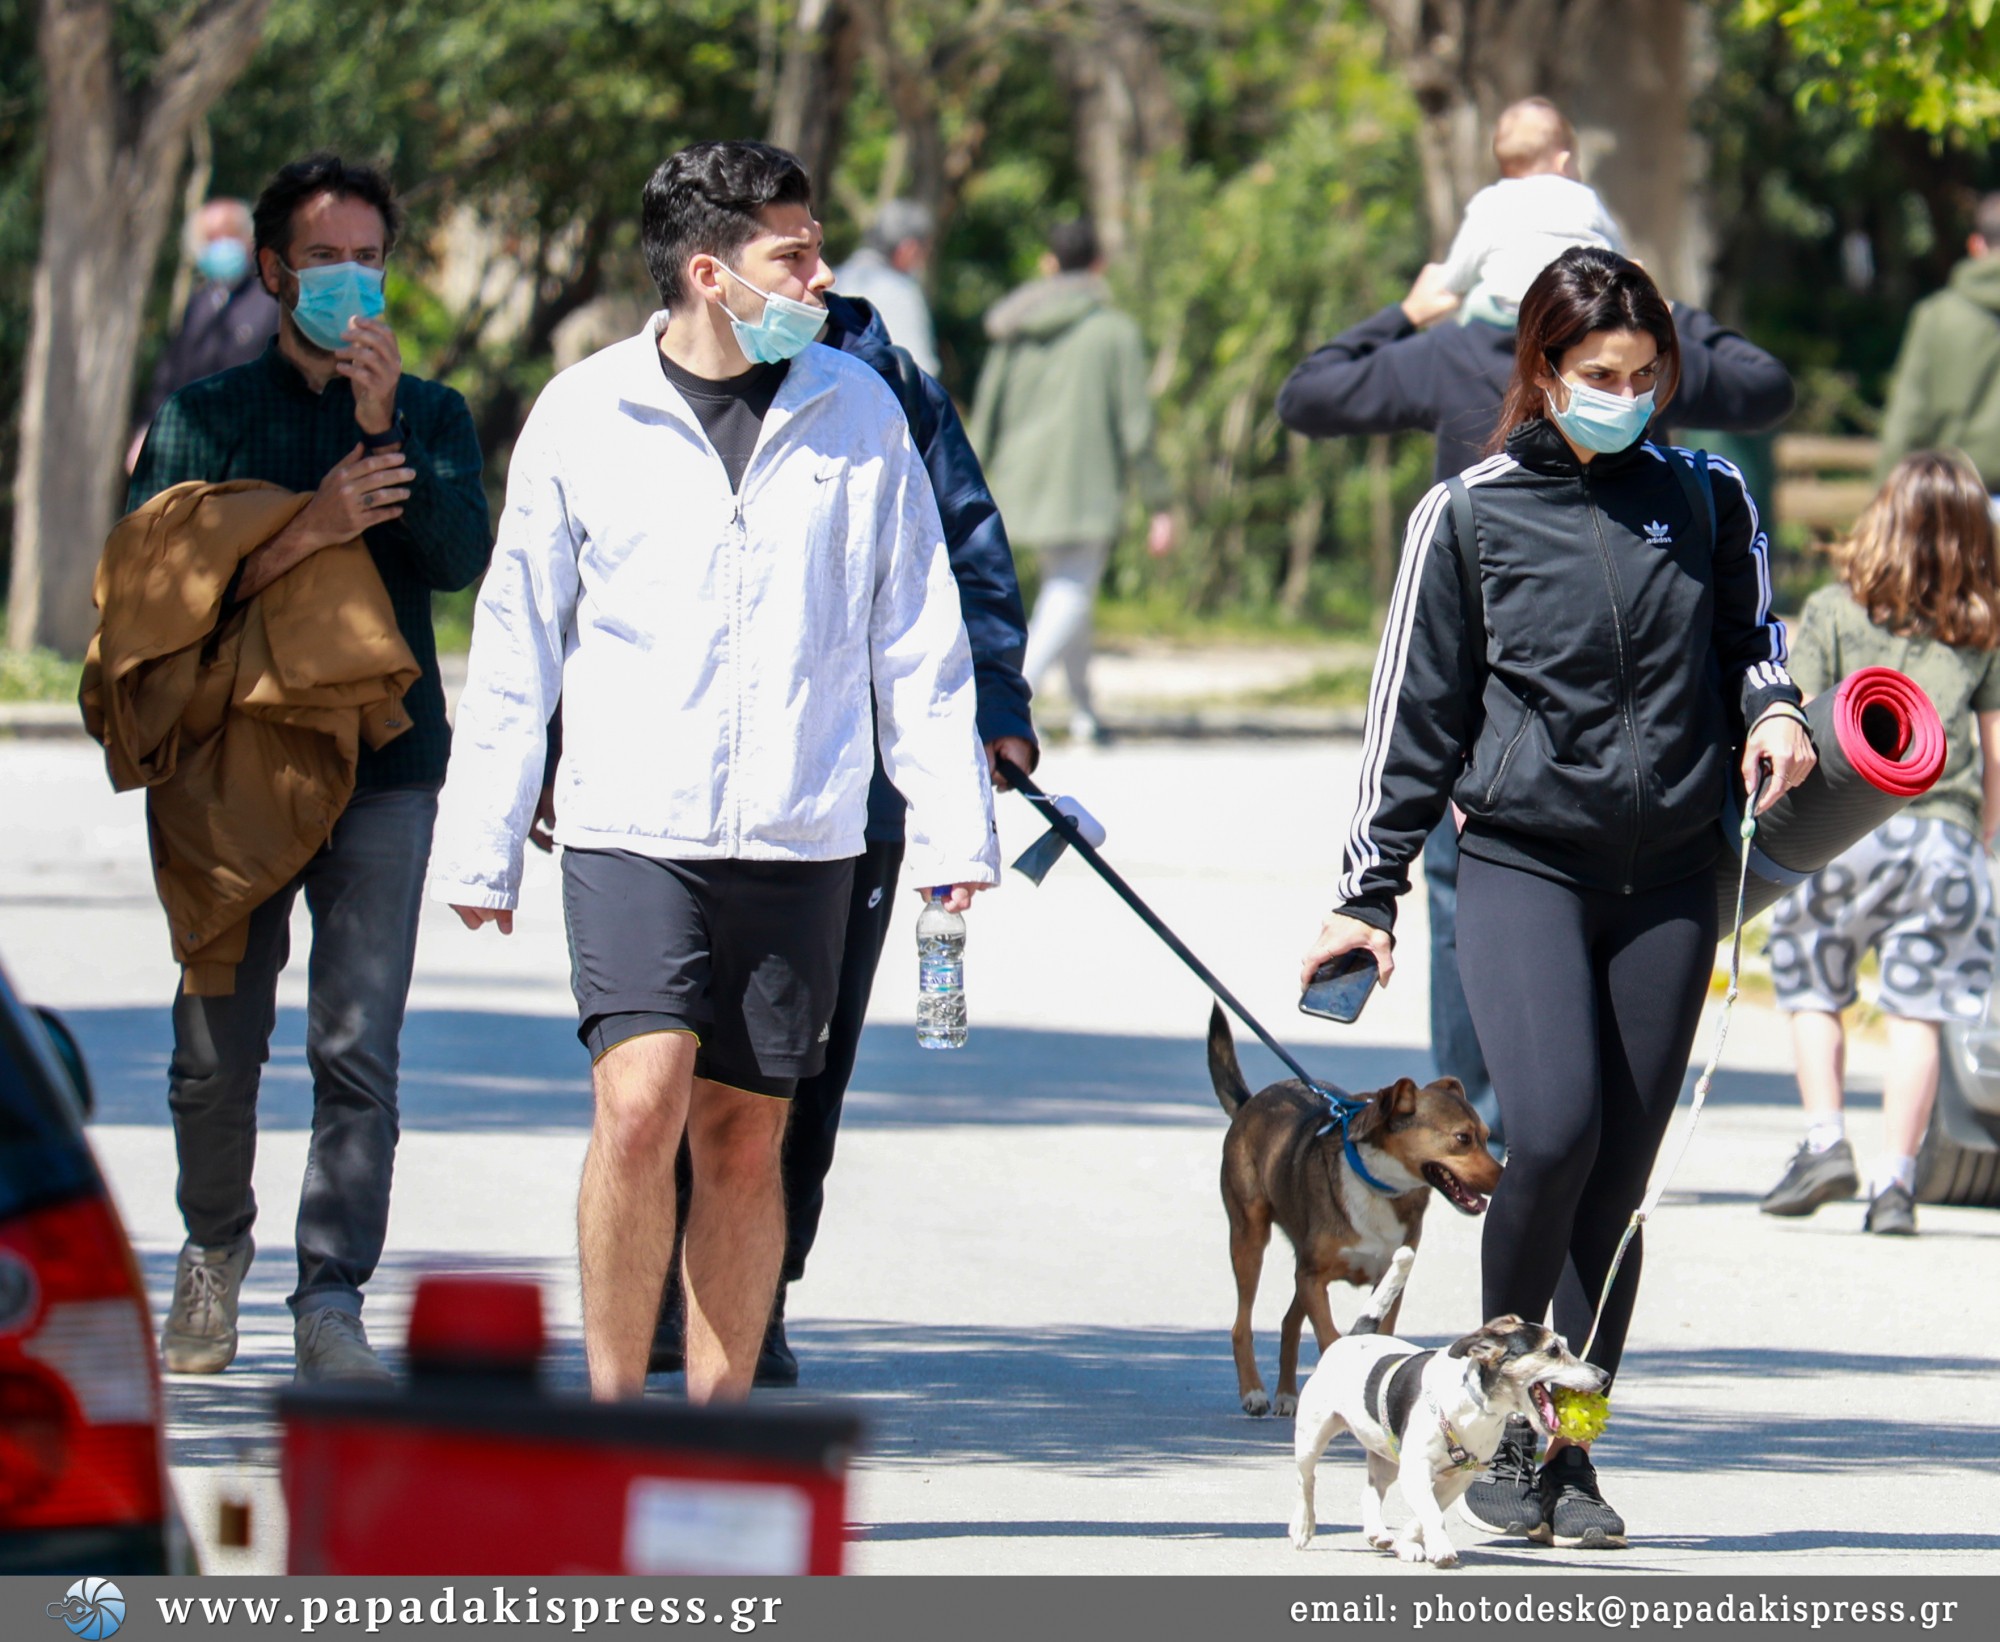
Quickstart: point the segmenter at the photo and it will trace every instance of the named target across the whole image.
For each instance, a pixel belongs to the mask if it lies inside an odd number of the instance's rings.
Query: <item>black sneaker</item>
[[[1853,1197],[1860,1184],[1850,1146],[1845,1138],[1819,1152],[1803,1141],[1788,1164],[1784,1176],[1760,1202],[1760,1211],[1766,1214],[1789,1217],[1811,1215],[1822,1203]]]
[[[676,1275],[670,1277],[665,1289],[649,1356],[647,1374],[669,1374],[682,1372],[684,1368],[685,1306],[682,1288]]]
[[[1579,1446],[1568,1446],[1541,1468],[1538,1483],[1545,1522],[1532,1537],[1560,1547],[1595,1549],[1623,1548],[1627,1545],[1624,1520],[1603,1500],[1589,1453]]]
[[[795,1387],[799,1380],[799,1367],[795,1356],[788,1344],[785,1331],[785,1309],[786,1285],[781,1283],[776,1294],[774,1307],[753,1373],[753,1385],[760,1387]]]
[[[1871,1200],[1864,1218],[1864,1230],[1878,1235],[1913,1236],[1917,1230],[1913,1195],[1898,1183],[1893,1182]]]
[[[1460,1508],[1468,1520],[1494,1534],[1533,1537],[1545,1527],[1545,1515],[1536,1472],[1536,1438],[1533,1427],[1525,1418],[1510,1417],[1490,1464],[1461,1497]]]

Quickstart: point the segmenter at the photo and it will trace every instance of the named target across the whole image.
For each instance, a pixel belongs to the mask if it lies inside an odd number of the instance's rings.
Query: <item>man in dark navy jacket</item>
[[[1279,393],[1277,412],[1287,428],[1312,437],[1429,430],[1436,438],[1435,478],[1458,474],[1484,457],[1514,365],[1515,331],[1484,320],[1448,324],[1460,301],[1443,283],[1441,264],[1424,267],[1406,296],[1326,343],[1295,368]],[[1782,363],[1702,310],[1676,303],[1672,311],[1681,346],[1681,381],[1671,404],[1677,425],[1735,433],[1762,432],[1790,414],[1796,392]],[[1434,1056],[1442,1072],[1460,1078],[1499,1145],[1504,1140],[1487,1070],[1459,984],[1456,951],[1457,838],[1448,814],[1423,849],[1431,939],[1431,1026]]]
[[[852,354],[877,370],[897,393],[934,490],[974,663],[979,732],[991,760],[1003,756],[1025,771],[1033,771],[1039,756],[1021,664],[1026,626],[1011,548],[999,513],[949,393],[892,340],[871,306],[832,290],[823,294],[829,317],[819,342]],[[888,931],[904,847],[905,801],[883,772],[879,757],[870,793],[865,854],[856,860],[839,991],[822,1072],[798,1083],[782,1155],[788,1235],[774,1311],[754,1377],[757,1385],[793,1385],[799,1373],[783,1329],[787,1286],[801,1277],[818,1228],[846,1088],[852,1073],[874,978]],[[683,1365],[683,1321],[674,1264],[650,1365],[653,1372],[677,1372]],[[552,780],[559,743],[559,721],[552,725],[549,771],[533,840],[546,849],[553,816]],[[688,1182],[684,1150],[679,1187],[685,1199]]]

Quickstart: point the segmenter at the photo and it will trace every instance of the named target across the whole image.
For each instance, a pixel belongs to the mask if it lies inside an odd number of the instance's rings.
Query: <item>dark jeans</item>
[[[253,913],[234,994],[224,997],[175,997],[169,1091],[179,1162],[178,1200],[191,1241],[206,1248],[231,1243],[249,1232],[257,1217],[253,1188],[257,1096],[275,1022],[277,980],[290,955],[290,909],[303,888],[312,923],[306,1048],[314,1089],[313,1125],[295,1232],[300,1282],[289,1303],[297,1316],[328,1305],[358,1314],[361,1288],[375,1269],[384,1244],[398,1122],[399,1041],[412,972],[421,895],[437,806],[436,792],[425,787],[357,792],[329,839],[298,876]]]
[[[1428,904],[1430,941],[1430,1024],[1434,1061],[1439,1075],[1456,1077],[1489,1131],[1494,1146],[1504,1146],[1503,1122],[1487,1065],[1472,1021],[1460,975],[1457,944],[1459,853],[1456,828],[1449,812],[1426,839],[1423,854]]]
[[[824,1183],[831,1168],[845,1092],[854,1067],[873,983],[889,929],[904,850],[903,842],[867,842],[864,854],[855,859],[837,1001],[831,1020],[824,1067],[819,1073],[798,1081],[781,1156],[788,1229],[780,1283],[798,1281],[814,1243],[824,1205]],[[691,1187],[691,1169],[685,1140],[677,1162],[677,1231],[685,1227]],[[669,1270],[667,1289],[670,1294],[678,1280],[678,1259]]]
[[[1682,1087],[1714,960],[1716,915],[1712,873],[1629,895],[1580,889],[1469,856],[1463,864],[1460,938],[1469,998],[1512,1135],[1506,1167],[1485,1219],[1482,1242],[1483,1316],[1515,1313],[1538,1322],[1553,1308],[1553,1326],[1582,1352],[1616,1246],[1642,1197]],[[1643,1263],[1642,1234],[1634,1237],[1613,1286],[1590,1360],[1615,1374],[1635,1303]]]

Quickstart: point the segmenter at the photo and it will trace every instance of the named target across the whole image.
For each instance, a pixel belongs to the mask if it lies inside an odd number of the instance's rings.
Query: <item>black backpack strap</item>
[[[1717,547],[1718,529],[1712,475],[1706,450],[1683,452],[1666,445],[1664,452],[1667,463],[1681,487],[1693,517],[1706,523],[1708,547],[1711,558]]]
[[[1484,603],[1476,525],[1469,489],[1460,476],[1452,476],[1445,480],[1454,522],[1462,600],[1469,634],[1476,635],[1472,643],[1476,663],[1483,677],[1487,667],[1487,649]]]

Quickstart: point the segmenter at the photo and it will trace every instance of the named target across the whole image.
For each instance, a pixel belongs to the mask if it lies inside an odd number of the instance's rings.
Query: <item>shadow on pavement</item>
[[[1807,1529],[1754,1535],[1646,1535],[1643,1543],[1649,1548],[1724,1551],[1884,1550],[1889,1551],[1989,1551],[2000,1549],[2000,1534],[1909,1533]]]
[[[1286,1455],[1292,1438],[1290,1420],[1249,1418],[1238,1412],[1226,1335],[1216,1330],[923,1328],[888,1324],[797,1322],[789,1327],[811,1393],[855,1401],[870,1420],[869,1453],[879,1463],[995,1460],[1067,1467],[1109,1475],[1182,1464],[1189,1459]],[[2000,1432],[1977,1419],[1967,1398],[1959,1410],[1927,1404],[1937,1417],[1904,1421],[1714,1409],[1686,1415],[1621,1410],[1615,1425],[1617,1465],[1685,1472],[1842,1473],[1870,1463],[1956,1470],[2000,1465]],[[1747,1350],[1632,1355],[1630,1372],[1663,1389],[1685,1381],[1707,1388],[1739,1379],[1951,1376],[1989,1384],[2000,1360],[1827,1351]],[[1333,1457],[1353,1457],[1343,1438]]]
[[[967,1049],[950,1054],[920,1050],[907,1026],[868,1026],[843,1119],[849,1125],[890,1128],[977,1125],[1133,1124],[1221,1128],[1224,1121],[1209,1084],[1203,1040],[976,1026]],[[405,1128],[437,1131],[584,1130],[591,1119],[587,1061],[569,1017],[488,1011],[412,1009],[402,1043],[402,1117]],[[65,1012],[93,1071],[100,1124],[166,1123],[165,1080],[171,1044],[168,1009],[82,1008]],[[304,1011],[281,1009],[260,1099],[260,1127],[294,1131],[310,1126],[310,1074],[304,1053]],[[1363,1092],[1427,1069],[1420,1054],[1404,1048],[1358,1045],[1332,1053],[1316,1049],[1305,1063]],[[1795,1106],[1796,1095],[1788,1075],[1731,1072],[1719,1080],[1712,1099],[1719,1104]],[[1246,1074],[1254,1089],[1285,1075],[1276,1059],[1254,1042],[1239,1042]]]
[[[216,1375],[164,1375],[169,1428],[169,1464],[239,1471],[276,1469],[279,1444],[274,1398],[294,1381],[293,1319],[285,1298],[297,1281],[294,1249],[285,1245],[260,1246],[239,1307],[239,1352],[230,1367]],[[398,1375],[406,1373],[403,1347],[410,1299],[417,1277],[426,1272],[518,1276],[539,1282],[547,1304],[551,1291],[577,1279],[574,1258],[502,1259],[420,1253],[383,1259],[364,1311],[371,1342]],[[554,1333],[545,1358],[544,1379],[550,1387],[582,1395],[588,1384],[581,1340],[572,1333]],[[156,1329],[164,1318],[171,1300],[177,1250],[149,1250],[140,1255]]]
[[[1284,1470],[1292,1437],[1289,1419],[1251,1419],[1238,1412],[1226,1335],[1221,1329],[932,1327],[870,1321],[798,1321],[789,1330],[806,1372],[799,1392],[759,1394],[757,1401],[779,1405],[826,1400],[848,1403],[867,1420],[866,1462],[879,1466],[991,1463],[1040,1466],[1105,1477],[1164,1474],[1191,1461],[1247,1460]],[[1954,1472],[2000,1467],[2000,1432],[1975,1418],[1976,1401],[1926,1387],[1922,1407],[1932,1417],[1893,1420],[1731,1410],[1726,1403],[1679,1412],[1647,1410],[1642,1391],[1619,1414],[1604,1459],[1619,1470],[1685,1473],[1848,1474],[1866,1465]],[[174,1464],[250,1469],[275,1463],[272,1398],[291,1378],[290,1247],[261,1250],[242,1308],[243,1346],[236,1365],[222,1375],[167,1380]],[[1801,1409],[1811,1406],[1807,1381],[1829,1378],[1991,1382],[2000,1359],[1843,1350],[1710,1348],[1671,1352],[1634,1352],[1628,1367],[1641,1384],[1677,1396],[1690,1389],[1706,1397],[1734,1383],[1799,1382]],[[385,1261],[368,1313],[373,1338],[398,1373],[410,1291],[421,1270],[504,1273],[537,1279],[548,1293],[576,1281],[572,1259],[489,1259],[411,1251]],[[1904,1543],[1963,1549],[2000,1548],[2000,1536],[1802,1531],[1687,1541],[1722,1549],[1893,1548]],[[544,1381],[556,1391],[581,1396],[587,1385],[581,1343],[571,1328],[554,1325]],[[1035,1524],[901,1524],[872,1530],[875,1537],[1033,1536]],[[1134,1523],[1130,1532],[1251,1539],[1268,1531],[1265,1525]],[[157,1316],[163,1315],[172,1283],[173,1254],[156,1250],[143,1261]],[[1328,1461],[1341,1474],[1358,1457],[1346,1439],[1337,1439]],[[658,1376],[648,1386],[652,1397],[683,1396],[679,1376]]]
[[[862,1543],[962,1539],[998,1539],[1011,1541],[1026,1539],[1115,1538],[1205,1541],[1269,1540],[1287,1541],[1286,1524],[1276,1520],[1254,1523],[1153,1521],[1149,1520],[1039,1520],[901,1522],[854,1526],[851,1537]]]

